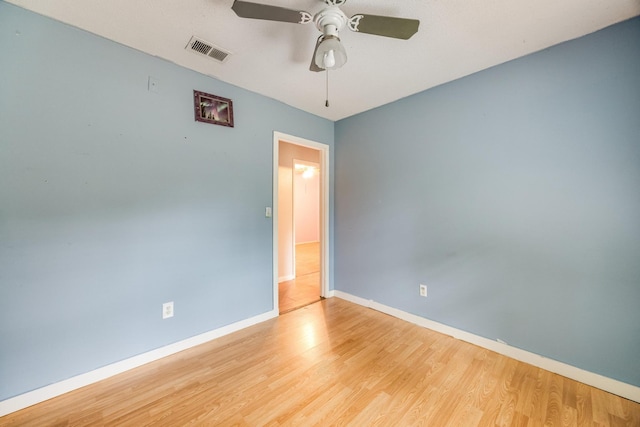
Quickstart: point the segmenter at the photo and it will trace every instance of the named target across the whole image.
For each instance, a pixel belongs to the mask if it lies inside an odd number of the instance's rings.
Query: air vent
[[[206,41],[199,39],[194,36],[190,40],[186,48],[186,49],[195,53],[209,57],[223,64],[229,57],[231,53]]]

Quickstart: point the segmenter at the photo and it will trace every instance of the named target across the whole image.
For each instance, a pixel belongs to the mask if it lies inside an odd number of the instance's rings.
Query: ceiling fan
[[[305,24],[313,22],[322,34],[318,38],[311,61],[310,70],[315,72],[338,69],[346,63],[347,57],[344,47],[340,42],[339,33],[346,25],[351,31],[407,40],[418,31],[419,20],[366,14],[356,14],[349,19],[339,7],[344,4],[347,0],[323,0],[327,6],[313,16],[308,12],[239,0],[235,0],[231,9],[240,17],[300,24]]]

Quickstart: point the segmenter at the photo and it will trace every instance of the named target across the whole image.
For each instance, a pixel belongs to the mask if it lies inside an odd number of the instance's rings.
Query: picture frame
[[[195,120],[201,122],[230,127],[234,127],[233,104],[231,99],[226,98],[203,92],[194,90],[194,106]]]

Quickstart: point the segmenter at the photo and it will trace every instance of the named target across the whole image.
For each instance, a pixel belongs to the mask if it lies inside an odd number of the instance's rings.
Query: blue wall
[[[632,20],[338,122],[336,126],[335,288],[492,339],[498,338],[516,346],[590,371],[640,386],[640,63],[640,18]],[[418,283],[428,284],[428,299],[418,296]]]
[[[262,313],[272,310],[272,221],[264,216],[264,208],[272,204],[272,137],[275,130],[334,146],[334,126],[331,122],[2,2],[0,4],[0,400]],[[234,101],[235,129],[194,122],[193,89],[228,97]],[[175,301],[175,318],[161,321],[162,302]],[[147,91],[148,76],[159,79],[159,94]]]

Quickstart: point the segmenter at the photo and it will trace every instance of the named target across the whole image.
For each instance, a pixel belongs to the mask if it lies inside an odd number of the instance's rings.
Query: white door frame
[[[273,235],[273,268],[273,305],[275,313],[279,313],[278,285],[278,258],[279,254],[278,241],[278,179],[279,157],[279,142],[283,141],[292,144],[314,149],[320,151],[320,168],[321,172],[320,193],[320,273],[320,291],[322,297],[327,297],[329,293],[329,185],[329,145],[274,131],[273,138],[273,190],[272,213]]]

